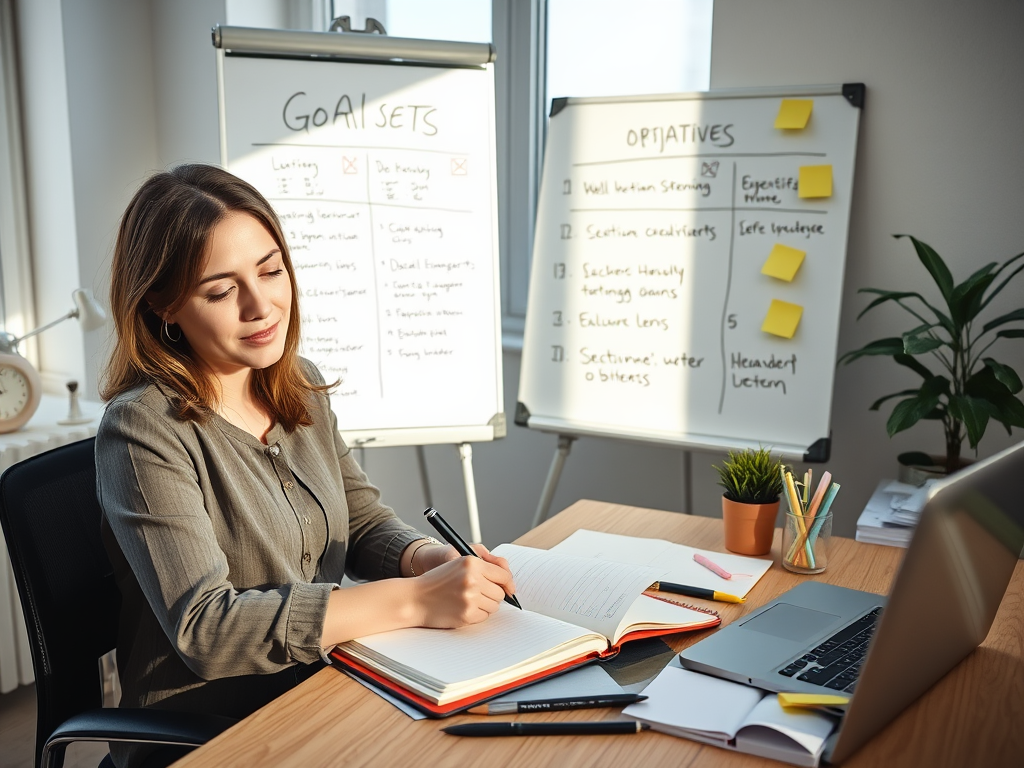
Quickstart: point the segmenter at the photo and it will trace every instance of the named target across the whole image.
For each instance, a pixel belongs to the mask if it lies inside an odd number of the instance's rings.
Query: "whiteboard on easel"
[[[222,164],[252,184],[269,200],[279,215],[295,268],[302,315],[301,354],[315,362],[328,381],[341,380],[331,399],[345,439],[360,446],[413,445],[491,440],[505,434],[502,393],[493,65],[451,66],[403,62],[234,54],[219,50]],[[371,47],[375,40],[355,42]]]
[[[549,122],[536,227],[516,423],[567,435],[598,435],[709,449],[770,445],[786,455],[826,454],[858,129],[864,86],[848,85],[619,98],[556,99]],[[775,128],[784,101],[812,111],[802,129]]]

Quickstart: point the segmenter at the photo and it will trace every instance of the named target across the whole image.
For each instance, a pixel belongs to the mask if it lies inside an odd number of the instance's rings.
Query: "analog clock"
[[[0,354],[0,433],[12,432],[20,428],[32,417],[39,405],[41,394],[41,382],[38,372],[25,358],[17,354]]]

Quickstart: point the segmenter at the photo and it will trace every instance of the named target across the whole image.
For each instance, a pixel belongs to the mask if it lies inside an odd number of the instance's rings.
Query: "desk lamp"
[[[106,312],[88,290],[79,288],[72,293],[75,307],[62,317],[27,333],[20,337],[0,330],[0,433],[12,432],[23,426],[32,416],[38,407],[41,396],[41,379],[34,366],[17,352],[19,343],[25,339],[38,334],[68,319],[78,318],[84,331],[96,330],[106,322]]]

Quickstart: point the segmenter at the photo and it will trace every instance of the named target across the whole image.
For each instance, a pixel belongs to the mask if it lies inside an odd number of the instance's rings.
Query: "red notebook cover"
[[[634,640],[714,627],[721,623],[720,617],[713,611],[686,604],[686,607],[710,614],[707,622],[682,629],[677,628],[631,632],[621,638],[619,643],[600,654],[590,653],[578,658],[478,694],[441,705],[436,704],[386,678],[335,648],[330,654],[335,666],[385,691],[430,717],[441,718],[456,714],[478,704],[508,692],[557,675],[588,663],[596,659],[606,659],[615,656],[623,643]]]

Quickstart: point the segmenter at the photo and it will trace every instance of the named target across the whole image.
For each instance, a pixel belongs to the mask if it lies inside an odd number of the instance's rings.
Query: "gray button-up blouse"
[[[104,512],[103,534],[123,597],[118,652],[123,706],[152,706],[244,716],[294,684],[302,664],[319,660],[319,646],[329,594],[345,572],[363,580],[397,576],[402,550],[421,535],[398,519],[366,477],[338,433],[336,419],[325,396],[313,397],[314,425],[288,432],[276,424],[267,435],[267,445],[214,414],[203,424],[177,419],[164,392],[155,384],[116,397],[107,406],[96,440],[98,496]],[[309,366],[310,378],[320,382],[319,372]]]

